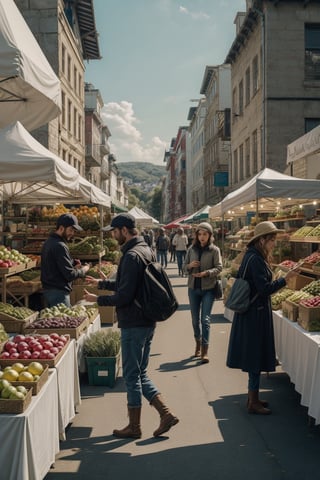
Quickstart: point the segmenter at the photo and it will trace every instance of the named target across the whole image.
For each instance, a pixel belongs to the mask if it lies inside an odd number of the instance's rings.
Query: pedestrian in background
[[[158,237],[157,237],[156,241],[157,261],[165,268],[167,268],[167,258],[170,241],[169,237],[166,235],[165,230],[164,228],[160,228]]]
[[[41,280],[43,288],[43,294],[47,307],[53,307],[60,303],[71,306],[70,299],[70,293],[72,290],[72,282],[78,278],[84,278],[90,267],[89,265],[81,265],[80,260],[75,260],[71,257],[67,243],[74,237],[75,232],[82,230],[75,215],[67,213],[62,215],[57,219],[56,230],[51,234],[44,244],[41,253]]]
[[[176,260],[176,248],[174,244],[173,246],[173,239],[176,233],[175,231],[172,231],[169,237],[170,241],[169,249],[170,253],[170,262],[175,262]]]
[[[194,357],[201,357],[201,363],[209,363],[208,353],[211,318],[211,313],[214,301],[214,288],[216,284],[218,276],[222,270],[222,262],[220,249],[214,243],[212,226],[206,222],[202,222],[197,226],[194,239],[186,254],[184,269],[188,276],[188,294],[190,305],[192,320],[193,331],[196,344]]]
[[[187,249],[188,241],[188,239],[184,232],[183,228],[179,227],[171,243],[175,246],[177,263],[178,268],[179,276],[183,276],[184,275],[183,270],[183,265]]]
[[[247,245],[247,249],[237,274],[249,282],[252,302],[245,313],[235,313],[230,334],[227,358],[227,367],[237,368],[248,373],[248,395],[247,408],[249,413],[266,415],[271,413],[267,402],[259,399],[260,377],[262,371],[267,372],[275,371],[276,366],[273,321],[271,302],[271,295],[285,286],[288,279],[298,274],[290,270],[285,277],[273,280],[271,265],[272,259],[272,252],[275,246],[276,236],[280,231],[271,221],[265,221],[256,225],[253,236]]]
[[[121,247],[122,254],[115,279],[100,280],[93,277],[86,277],[91,282],[97,284],[98,289],[106,289],[112,291],[112,295],[97,296],[84,290],[84,300],[96,303],[101,306],[116,306],[118,325],[121,330],[121,349],[123,376],[126,383],[129,424],[122,429],[114,429],[113,436],[121,438],[140,438],[142,434],[141,427],[141,418],[142,396],[157,410],[160,416],[160,424],[153,434],[157,438],[179,422],[178,418],[173,414],[165,403],[160,392],[148,376],[147,371],[152,340],[155,332],[156,323],[145,317],[144,313],[140,306],[142,302],[141,295],[141,287],[143,280],[145,264],[135,250],[139,251],[148,262],[154,260],[154,253],[145,242],[142,236],[139,236],[133,215],[122,213],[113,218],[110,226],[104,228],[105,231],[110,231]]]

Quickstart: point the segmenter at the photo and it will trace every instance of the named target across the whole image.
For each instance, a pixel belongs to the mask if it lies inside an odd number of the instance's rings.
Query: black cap
[[[75,229],[79,231],[81,231],[83,230],[81,226],[78,224],[78,220],[76,216],[70,213],[65,213],[67,214],[63,214],[58,218],[57,223],[57,228],[60,226],[67,227],[71,226]]]
[[[131,214],[125,213],[121,213],[123,214],[119,214],[113,218],[110,225],[101,229],[104,231],[110,231],[114,229],[115,228],[119,228],[126,227],[129,229],[136,228],[135,219]]]

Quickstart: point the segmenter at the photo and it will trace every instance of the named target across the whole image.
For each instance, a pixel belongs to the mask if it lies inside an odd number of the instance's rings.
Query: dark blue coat
[[[235,312],[231,330],[227,358],[227,366],[233,368],[238,368],[248,372],[258,373],[263,371],[270,372],[275,370],[276,360],[275,356],[274,335],[272,312],[270,295],[277,291],[286,285],[284,278],[272,281],[272,273],[268,265],[259,251],[254,247],[249,247],[245,254],[241,265],[239,269],[238,276],[242,276],[246,263],[250,257],[246,273],[245,278],[249,282],[251,291],[251,299],[258,293],[257,299],[253,301],[248,311],[242,314],[236,313]]]

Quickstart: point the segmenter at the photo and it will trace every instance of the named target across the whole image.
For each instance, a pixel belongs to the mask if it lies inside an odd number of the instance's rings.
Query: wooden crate
[[[282,311],[284,316],[288,319],[293,322],[297,322],[298,316],[299,305],[295,303],[288,300],[286,300],[282,302]]]
[[[49,366],[45,365],[42,373],[37,381],[24,382],[22,381],[11,381],[10,383],[14,386],[22,385],[23,386],[28,389],[31,388],[32,390],[32,395],[37,395],[40,391],[41,389],[48,379],[49,375]],[[38,359],[34,360],[34,361],[38,362]]]
[[[17,319],[8,315],[4,313],[0,312],[0,321],[4,327],[5,331],[11,333],[23,333],[25,328],[32,322],[36,320],[38,316],[38,312],[36,312],[25,319],[23,320]]]
[[[41,334],[45,335],[46,334],[57,333],[60,335],[67,335],[74,339],[78,339],[81,335],[87,328],[90,322],[89,317],[85,318],[77,328],[60,328],[56,327],[52,328],[40,328],[32,327],[32,323],[28,324],[28,326],[24,329],[24,333],[30,335],[37,334],[41,335]]]
[[[314,278],[305,276],[303,275],[297,275],[297,276],[290,278],[287,282],[287,287],[293,290],[299,290],[310,283],[314,280]]]
[[[24,400],[20,400],[18,399],[14,400],[8,399],[4,399],[0,398],[0,414],[20,414],[24,412],[28,407],[31,402],[32,398],[32,389],[30,388]]]
[[[73,289],[70,296],[71,304],[74,305],[78,302],[83,299],[83,290],[85,289],[91,293],[98,295],[109,295],[113,293],[113,292],[106,290],[100,290],[95,286],[82,284],[82,285],[73,285]],[[112,324],[116,322],[116,315],[114,306],[98,306],[98,308],[102,324]]]
[[[68,347],[70,343],[70,336],[68,336],[68,340],[64,346],[56,356],[52,359],[22,359],[18,358],[14,360],[14,362],[18,362],[24,364],[22,365],[27,365],[35,361],[40,363],[43,365],[48,365],[49,368],[52,368],[56,366],[56,365],[64,354]],[[0,358],[0,367],[4,367],[12,365],[13,359],[6,359]],[[3,350],[3,346],[2,344],[1,353]],[[34,335],[36,337],[40,335]],[[57,330],[54,331],[57,332]]]
[[[29,281],[23,282],[22,280],[22,282],[10,284],[10,282],[7,286],[7,290],[12,293],[15,294],[28,295],[32,294],[36,292],[42,288],[42,284],[41,281]]]
[[[299,325],[304,329],[308,331],[320,331],[320,307],[307,307],[303,305],[299,305],[298,322]]]

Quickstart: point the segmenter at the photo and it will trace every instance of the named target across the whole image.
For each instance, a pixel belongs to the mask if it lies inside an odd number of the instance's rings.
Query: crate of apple
[[[66,335],[62,335],[55,333],[40,335],[28,335],[18,334],[8,340],[3,344],[0,356],[0,365],[5,366],[9,365],[13,360],[18,361],[24,364],[28,364],[35,361],[54,367],[65,351],[70,341],[70,336]]]
[[[9,273],[24,270],[25,266],[30,260],[27,256],[14,249],[10,249],[4,246],[0,246],[0,272]]]

